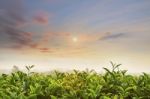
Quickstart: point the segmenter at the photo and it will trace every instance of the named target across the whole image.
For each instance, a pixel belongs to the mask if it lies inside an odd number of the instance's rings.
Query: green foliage
[[[20,71],[13,72],[9,75],[5,74],[0,75],[0,99],[150,99],[150,75],[145,73],[142,74],[138,76],[135,76],[126,74],[127,70],[120,70],[119,67],[121,64],[117,65],[111,62],[112,68],[111,70],[107,68],[104,68],[105,72],[104,74],[99,74],[92,70],[90,72],[89,70],[81,71],[74,70],[74,71],[70,73],[66,72],[65,73],[56,71],[52,72],[49,75],[31,72],[31,69],[35,66],[26,66],[27,72],[27,73]]]

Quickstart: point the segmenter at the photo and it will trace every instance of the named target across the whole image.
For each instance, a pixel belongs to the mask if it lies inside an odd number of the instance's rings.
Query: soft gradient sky
[[[11,69],[13,65],[17,65],[19,68],[23,68],[26,65],[36,65],[36,70],[40,71],[44,71],[52,69],[59,69],[63,70],[78,69],[82,70],[86,68],[93,69],[97,71],[101,71],[102,67],[110,67],[109,62],[110,61],[123,64],[121,68],[130,70],[129,72],[150,72],[150,0],[1,0],[0,3],[0,67],[1,71],[5,71]]]

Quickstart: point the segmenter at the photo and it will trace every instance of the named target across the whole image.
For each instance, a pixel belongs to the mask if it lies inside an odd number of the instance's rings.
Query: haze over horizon
[[[93,69],[100,71],[104,67],[110,67],[110,61],[122,64],[121,68],[127,69],[130,72],[150,72],[150,0],[1,0],[0,3],[0,71],[5,70],[11,69],[15,65],[21,68],[27,65],[35,65],[39,71],[45,71],[49,68],[52,69],[65,69],[63,70],[77,69],[82,70],[86,68]]]

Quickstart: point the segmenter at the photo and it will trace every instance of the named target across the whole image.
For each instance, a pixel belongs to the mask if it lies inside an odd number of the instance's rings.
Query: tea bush
[[[12,72],[11,74],[4,74],[0,75],[0,99],[150,99],[150,75],[145,73],[142,74],[137,76],[133,75],[126,74],[127,70],[119,70],[119,68],[120,64],[116,65],[111,62],[112,66],[112,70],[105,68],[104,69],[106,72],[103,74],[96,73],[95,71],[88,71],[90,70],[80,71],[75,70],[72,72],[61,72],[55,71],[48,74],[44,74],[36,73],[29,71],[35,66],[26,66],[28,72],[26,73],[25,73],[21,71]]]

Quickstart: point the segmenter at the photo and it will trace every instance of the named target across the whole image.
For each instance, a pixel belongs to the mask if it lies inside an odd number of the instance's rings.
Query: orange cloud
[[[42,52],[49,52],[49,48],[40,48],[38,49]]]

